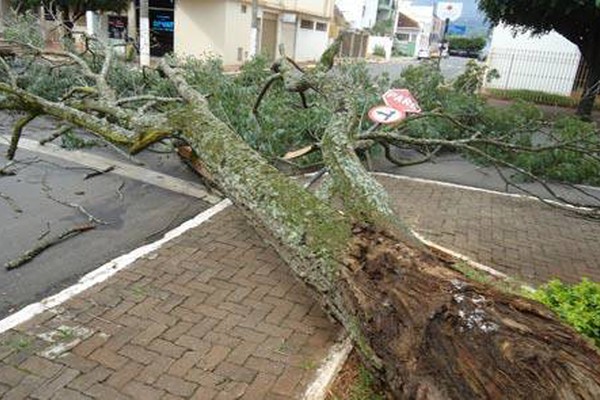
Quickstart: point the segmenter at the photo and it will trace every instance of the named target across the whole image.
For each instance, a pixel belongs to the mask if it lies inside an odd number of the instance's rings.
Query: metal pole
[[[140,28],[139,32],[140,48],[140,66],[144,67],[150,65],[150,34],[149,11],[149,0],[140,0]]]
[[[252,0],[252,11],[251,34],[251,38],[249,54],[251,58],[257,55],[259,50],[258,29],[258,0]]]

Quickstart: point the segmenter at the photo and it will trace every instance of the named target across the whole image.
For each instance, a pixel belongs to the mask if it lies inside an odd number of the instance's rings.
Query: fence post
[[[516,53],[513,53],[511,56],[511,60],[509,66],[509,70],[507,76],[507,78],[505,84],[505,90],[508,90],[509,88],[509,84],[512,73],[514,63],[516,55]]]

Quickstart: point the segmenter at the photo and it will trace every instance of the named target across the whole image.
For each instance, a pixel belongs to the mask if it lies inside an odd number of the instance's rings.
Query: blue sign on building
[[[448,29],[448,33],[449,35],[458,36],[462,36],[466,35],[467,29],[466,25],[455,25],[451,24]]]

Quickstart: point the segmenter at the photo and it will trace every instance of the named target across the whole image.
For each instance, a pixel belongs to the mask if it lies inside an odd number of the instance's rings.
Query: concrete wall
[[[225,30],[225,47],[222,54],[225,65],[238,64],[246,60],[250,51],[251,39],[251,24],[252,12],[251,7],[246,6],[246,12],[242,13],[242,5],[239,1],[231,0],[222,1],[226,4],[226,20],[224,26],[221,26],[221,29]],[[217,21],[213,21],[213,24],[220,25]]]
[[[346,19],[350,24],[352,29],[360,30],[370,28],[376,23],[377,16],[378,0],[337,0],[338,7]]]
[[[392,53],[393,39],[389,37],[373,36],[369,36],[369,39],[367,47],[367,55],[372,55],[376,47],[380,46],[384,48],[386,54],[384,59],[389,60],[391,57]]]
[[[295,59],[298,61],[310,61],[319,59],[320,57],[327,47],[329,43],[328,30],[322,31],[316,29],[317,22],[320,23],[326,23],[328,28],[330,21],[324,20],[312,19],[308,16],[300,16],[298,20],[297,29],[297,37],[295,53]],[[314,24],[312,29],[305,29],[301,27],[301,20],[312,20]]]
[[[561,35],[555,32],[534,38],[529,34],[519,34],[514,36],[511,29],[505,26],[499,26],[494,29],[487,62],[490,67],[499,71],[500,78],[488,83],[485,87],[504,89],[526,89],[566,95],[571,95],[581,57],[578,48]]]
[[[228,19],[233,17],[227,15],[228,1],[218,0],[177,0],[175,4],[175,24],[174,45],[175,53],[182,56],[192,56],[199,57],[208,52],[216,54],[223,57],[226,63],[231,59],[231,48],[226,53],[226,36]],[[250,26],[248,21],[248,31]],[[248,34],[248,44],[250,39]]]

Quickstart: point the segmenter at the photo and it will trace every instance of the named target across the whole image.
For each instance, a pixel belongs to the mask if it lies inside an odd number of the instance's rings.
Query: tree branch
[[[17,120],[13,127],[13,133],[12,133],[10,145],[7,151],[7,157],[10,161],[14,158],[22,132],[25,126],[36,118],[40,114],[34,113],[30,113],[25,116]]]

